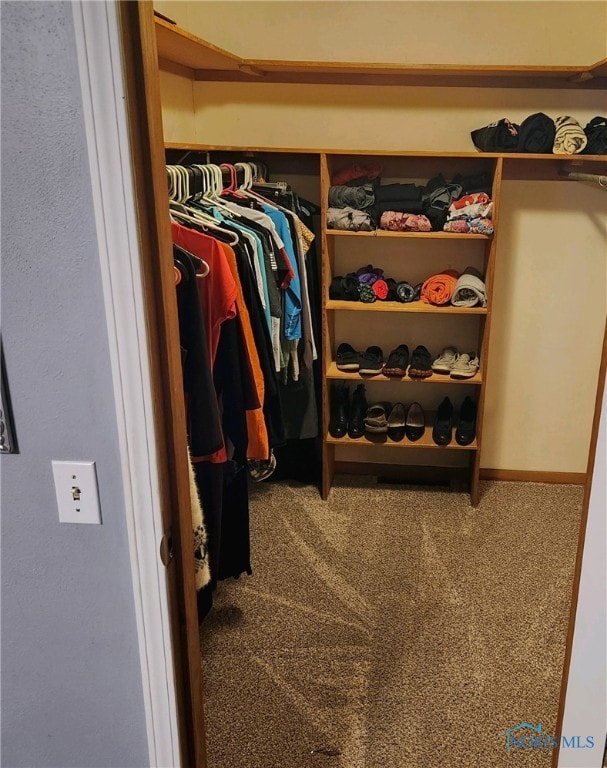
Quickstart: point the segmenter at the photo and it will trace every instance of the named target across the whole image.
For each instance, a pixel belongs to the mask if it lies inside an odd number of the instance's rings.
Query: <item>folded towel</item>
[[[422,284],[420,283],[414,286],[405,281],[400,281],[395,287],[396,299],[402,303],[408,303],[419,300]]]
[[[607,154],[607,117],[596,116],[584,127],[584,132],[587,138],[587,144],[583,152],[586,154]]]
[[[358,210],[364,210],[374,205],[375,197],[372,184],[365,184],[360,186],[331,186],[329,190],[329,206],[339,208],[351,207]]]
[[[540,112],[529,116],[524,119],[519,128],[518,145],[518,152],[548,154],[552,153],[556,130],[555,123],[550,117],[545,114]]]
[[[362,211],[356,210],[350,207],[341,208],[329,207],[327,213],[327,227],[330,229],[337,229],[355,231],[372,231],[374,228],[368,214]]]
[[[399,231],[404,232],[408,231],[427,232],[431,230],[431,224],[427,217],[423,215],[417,215],[410,213],[387,211],[381,214],[380,225],[381,229],[392,231]]]
[[[424,303],[439,305],[443,305],[449,303],[460,275],[456,270],[446,270],[443,272],[432,276],[423,283],[421,290],[421,298]]]
[[[466,234],[480,234],[488,236],[492,235],[494,230],[493,224],[490,219],[480,218],[476,218],[471,220],[463,219],[457,219],[444,223],[443,231],[448,232],[452,232]]]
[[[471,132],[471,137],[474,144],[480,151],[487,152],[516,152],[518,148],[518,132],[519,126],[505,118],[504,118]]]
[[[576,154],[582,152],[587,144],[587,138],[579,123],[572,116],[561,116],[556,118],[556,132],[553,149],[554,154]]]
[[[457,281],[451,300],[452,305],[464,307],[472,307],[478,304],[484,307],[487,305],[486,292],[485,284],[482,277],[481,273],[473,267],[469,266],[462,274]]]

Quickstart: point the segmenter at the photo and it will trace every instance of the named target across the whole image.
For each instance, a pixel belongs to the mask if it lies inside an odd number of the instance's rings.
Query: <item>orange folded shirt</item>
[[[448,304],[454,292],[457,281],[460,275],[456,270],[446,270],[443,272],[432,276],[423,283],[421,290],[421,298],[423,302],[436,305]]]

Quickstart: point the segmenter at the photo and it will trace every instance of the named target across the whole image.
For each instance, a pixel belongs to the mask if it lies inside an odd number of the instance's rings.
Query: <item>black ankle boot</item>
[[[365,425],[364,421],[368,407],[365,392],[365,386],[360,383],[356,388],[353,394],[348,423],[348,434],[350,438],[356,439],[362,437],[365,432]]]
[[[340,438],[346,435],[348,427],[348,415],[350,408],[350,401],[348,385],[331,383],[330,392],[330,411],[329,434],[335,438]]]

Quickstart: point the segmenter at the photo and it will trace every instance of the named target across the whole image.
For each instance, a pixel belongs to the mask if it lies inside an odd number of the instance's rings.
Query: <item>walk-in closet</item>
[[[605,376],[607,119],[604,3],[156,2],[139,6],[143,66],[132,100],[155,167],[156,227],[160,230],[165,324],[174,413],[164,419],[184,419],[176,434],[188,439],[172,469],[192,499],[190,507],[177,511],[170,533],[193,576],[183,575],[178,587],[190,643],[182,661],[192,699],[200,709],[191,748],[197,767],[302,768],[318,764],[343,768],[505,767],[513,761],[505,734],[519,725],[561,738],[564,702],[571,653],[571,608],[582,563],[577,549],[588,506],[588,457],[593,460],[597,427],[594,408]],[[568,766],[564,749],[519,750],[514,757],[527,766]],[[185,555],[190,515],[195,550]],[[192,654],[196,638],[201,642],[197,669]],[[577,16],[586,14],[584,43]],[[201,698],[191,693],[201,675]]]

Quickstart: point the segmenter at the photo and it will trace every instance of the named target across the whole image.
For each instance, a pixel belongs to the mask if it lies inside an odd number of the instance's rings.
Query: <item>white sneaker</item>
[[[451,369],[450,374],[451,378],[463,379],[472,378],[477,372],[479,368],[479,359],[476,353],[461,353],[458,357]]]
[[[451,371],[458,358],[457,350],[451,346],[443,349],[441,353],[434,361],[431,367],[434,372],[439,373],[449,374]]]

